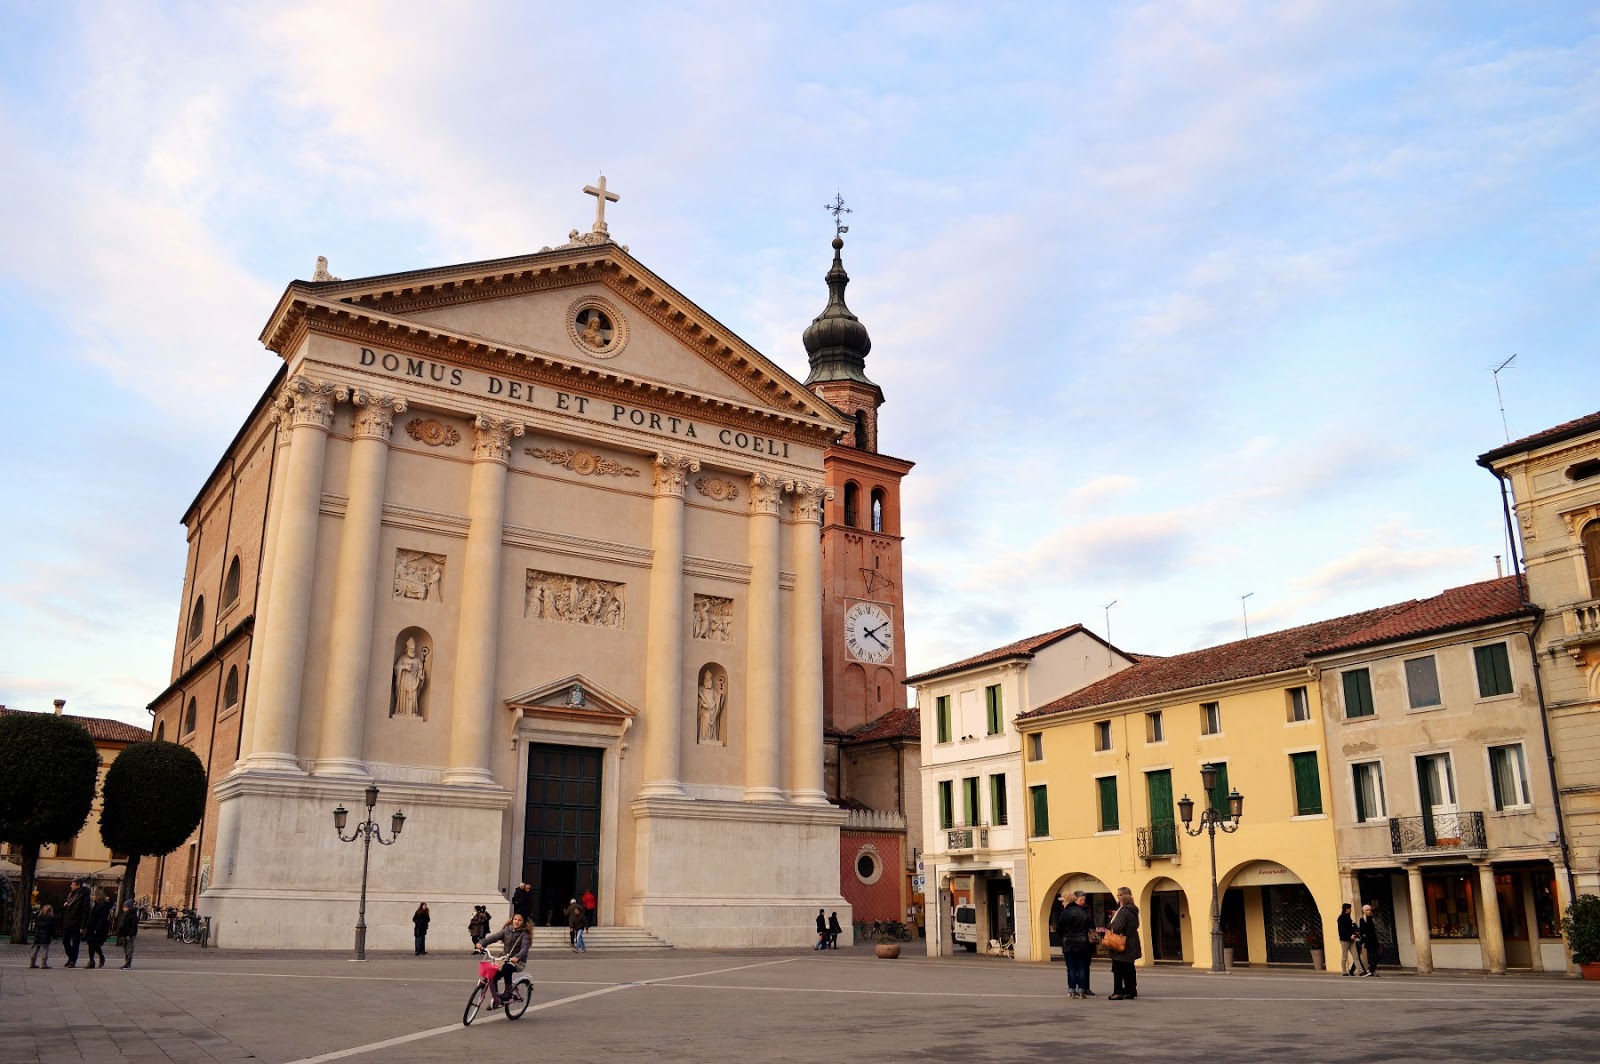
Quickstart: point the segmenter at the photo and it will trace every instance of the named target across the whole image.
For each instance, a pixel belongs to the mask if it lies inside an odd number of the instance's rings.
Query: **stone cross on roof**
[[[608,233],[608,228],[604,218],[606,201],[617,202],[621,199],[619,195],[607,190],[606,179],[602,173],[598,180],[598,187],[591,185],[586,185],[583,190],[585,193],[596,197],[596,217],[592,231],[598,233]]]

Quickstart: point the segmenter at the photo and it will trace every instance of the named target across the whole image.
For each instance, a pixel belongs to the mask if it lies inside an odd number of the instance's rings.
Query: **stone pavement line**
[[[637,987],[665,983],[681,979],[698,978],[752,968],[790,963],[801,958],[786,958],[778,960],[744,965],[710,971],[609,985],[596,990],[530,1006],[527,1012],[544,1011],[561,1005]],[[465,1029],[459,1022],[448,1025],[413,1033],[355,1047],[291,1061],[286,1064],[320,1064],[377,1051]],[[483,1017],[485,1021],[504,1020],[504,1012]]]

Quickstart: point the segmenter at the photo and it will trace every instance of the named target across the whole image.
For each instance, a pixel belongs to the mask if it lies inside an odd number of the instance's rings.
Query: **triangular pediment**
[[[531,362],[542,370],[690,397],[746,410],[831,437],[849,427],[841,415],[797,380],[614,244],[600,244],[484,262],[350,280],[290,283],[261,337],[263,344],[286,357],[296,336],[320,325],[347,334],[367,330],[461,354]],[[610,326],[603,346],[586,342],[577,322],[590,306],[599,308]]]
[[[608,724],[617,727],[628,727],[638,716],[638,711],[630,704],[579,672],[556,680],[506,700],[507,706],[525,716]]]

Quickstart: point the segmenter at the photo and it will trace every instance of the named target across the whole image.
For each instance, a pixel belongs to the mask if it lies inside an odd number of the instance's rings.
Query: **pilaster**
[[[793,705],[788,736],[788,799],[799,804],[827,804],[821,751],[824,722],[822,595],[820,521],[824,503],[833,496],[833,489],[801,482],[794,486],[793,514],[795,521],[793,544],[795,587],[791,603]]]
[[[756,472],[750,478],[749,560],[751,568],[747,616],[746,774],[745,801],[782,801],[782,685],[781,681],[782,629],[779,603],[779,512],[786,484],[766,473]]]

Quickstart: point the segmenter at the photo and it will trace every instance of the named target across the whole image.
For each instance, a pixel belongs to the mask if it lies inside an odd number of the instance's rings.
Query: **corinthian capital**
[[[785,481],[764,472],[752,473],[750,480],[751,492],[751,514],[777,515],[780,510],[782,493],[787,490],[792,490],[793,482]]]
[[[509,419],[504,419],[480,414],[474,419],[475,435],[474,457],[478,460],[490,460],[505,463],[509,461],[510,439],[524,435],[524,425]]]
[[[351,401],[357,408],[354,419],[354,434],[356,438],[372,438],[386,441],[390,438],[394,417],[408,408],[404,399],[392,396],[372,394],[362,389],[354,389],[351,394]]]
[[[675,495],[681,498],[684,495],[688,474],[699,470],[700,464],[698,460],[687,456],[658,453],[654,463],[654,489],[657,496]]]
[[[284,395],[291,403],[292,424],[296,427],[307,425],[327,430],[332,428],[337,404],[345,399],[348,393],[345,387],[334,382],[319,380],[298,374],[289,378],[284,387]]]
[[[820,518],[825,502],[833,498],[836,493],[832,487],[814,485],[804,482],[796,482],[791,489],[794,495],[793,512],[797,520],[805,522],[818,522]]]

